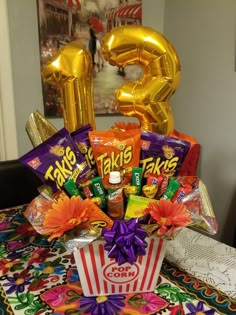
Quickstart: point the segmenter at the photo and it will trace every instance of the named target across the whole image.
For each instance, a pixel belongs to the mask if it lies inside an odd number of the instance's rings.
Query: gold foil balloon
[[[120,112],[125,115],[135,117],[139,119],[141,125],[141,129],[167,135],[174,130],[174,123],[173,114],[169,103],[169,99],[175,91],[180,81],[180,64],[179,59],[175,50],[171,43],[161,34],[148,27],[136,25],[129,25],[115,28],[105,35],[102,42],[102,51],[105,59],[112,65],[119,67],[136,64],[142,67],[143,71],[143,75],[139,80],[127,82],[115,91],[116,102]]]
[[[72,132],[89,123],[90,123],[95,130],[94,98],[93,97],[93,68],[91,55],[83,43],[77,41],[73,41],[62,47],[56,55],[54,55],[50,61],[46,63],[42,70],[42,76],[45,81],[55,84],[60,87],[63,111],[64,125],[71,133]]]

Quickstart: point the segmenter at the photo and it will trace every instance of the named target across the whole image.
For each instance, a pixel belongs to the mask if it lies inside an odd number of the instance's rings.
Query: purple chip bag
[[[181,166],[190,148],[190,143],[184,140],[181,140],[173,137],[165,136],[155,133],[146,131],[142,131],[141,138],[140,166],[142,167],[143,173],[143,178],[147,177],[148,173],[158,174],[164,173],[168,173],[174,176],[178,175]]]
[[[71,137],[75,144],[76,144],[77,148],[85,158],[88,164],[91,168],[91,175],[95,176],[97,174],[96,163],[93,154],[92,148],[90,144],[88,133],[88,132],[93,130],[92,126],[89,124],[86,125],[71,133]]]
[[[77,183],[86,180],[90,171],[91,170],[84,157],[76,147],[72,139],[68,130],[64,128],[62,129],[38,146],[33,149],[24,155],[19,159],[21,163],[31,168],[42,181],[47,184],[53,184],[54,190],[60,189],[69,178],[71,178]]]

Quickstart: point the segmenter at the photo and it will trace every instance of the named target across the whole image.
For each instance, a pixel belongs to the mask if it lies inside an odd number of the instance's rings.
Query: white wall
[[[176,93],[171,99],[175,120],[176,129],[187,134],[197,137],[202,146],[201,159],[199,167],[199,174],[207,186],[220,226],[220,230],[216,237],[227,243],[231,244],[236,224],[234,213],[236,206],[236,142],[234,138],[236,131],[235,116],[236,118],[235,95],[236,76],[235,67],[235,24],[236,0],[164,0],[143,0],[143,25],[150,26],[162,32],[164,22],[164,34],[174,45],[180,57],[182,68],[182,77],[180,85]],[[20,155],[29,150],[31,146],[24,128],[26,120],[32,111],[37,108],[43,112],[40,77],[36,6],[36,1],[28,0],[7,0],[9,15],[13,76],[15,111],[16,109],[18,150]],[[97,129],[104,129],[111,126],[114,121],[119,120],[121,116],[117,117],[97,117]],[[50,121],[58,128],[63,125],[62,120],[58,119]],[[163,9],[166,10],[163,18]]]
[[[12,62],[11,64],[11,51],[9,35],[8,19],[7,8],[7,4],[6,0],[2,0],[0,3],[0,41],[1,45],[0,54],[0,160],[12,159],[18,155],[18,148],[16,126],[16,119],[14,102],[13,87]]]
[[[230,244],[236,229],[236,144],[236,96],[235,47],[235,26],[236,0],[166,0],[165,6],[164,27],[165,35],[174,45],[180,57],[182,68],[182,77],[180,85],[176,93],[171,100],[175,119],[175,125],[178,130],[196,137],[202,146],[201,159],[199,174],[207,186],[220,226],[219,232],[216,237]]]
[[[39,52],[38,35],[37,18],[36,1],[24,0],[19,1],[15,0],[7,0],[10,42],[11,46],[11,55],[13,74],[13,95],[15,108],[17,135],[18,149],[18,155],[21,155],[32,148],[31,144],[25,130],[25,123],[30,114],[33,110],[37,109],[43,112],[43,107],[39,60]],[[11,141],[10,136],[8,141]]]
[[[164,29],[164,14],[165,0],[142,0],[142,24],[146,26],[150,27],[162,33],[163,33]]]

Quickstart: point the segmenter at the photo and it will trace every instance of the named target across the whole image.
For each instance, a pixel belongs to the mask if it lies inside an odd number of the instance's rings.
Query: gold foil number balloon
[[[175,91],[180,81],[180,64],[179,59],[175,50],[171,43],[161,34],[148,27],[132,25],[115,28],[104,36],[102,43],[102,51],[105,59],[112,65],[119,67],[136,64],[141,66],[143,70],[143,75],[139,80],[127,82],[115,91],[116,102],[120,112],[125,115],[135,117],[139,119],[142,129],[166,135],[168,135],[174,130],[174,123],[173,114],[169,103],[169,99]]]
[[[42,69],[42,76],[45,81],[55,84],[60,87],[61,93],[62,105],[63,111],[64,125],[71,133],[80,127],[89,123],[95,128],[94,100],[93,95],[93,68],[91,56],[86,47],[80,41],[74,41],[62,47],[59,51]]]

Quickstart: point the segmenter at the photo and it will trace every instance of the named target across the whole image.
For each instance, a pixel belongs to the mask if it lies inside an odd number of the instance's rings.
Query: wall
[[[42,96],[40,72],[39,61],[39,54],[38,35],[36,1],[24,0],[20,1],[12,0],[8,0],[7,3],[9,26],[9,32],[11,48],[11,57],[13,73],[13,95],[15,107],[16,126],[17,130],[18,155],[20,155],[32,148],[31,144],[25,131],[25,123],[31,112],[35,109],[42,111]]]
[[[231,245],[236,224],[234,216],[234,208],[236,208],[236,177],[235,163],[236,159],[236,142],[234,138],[236,126],[234,121],[236,116],[235,101],[235,80],[236,76],[235,67],[235,22],[236,2],[232,0],[165,0],[143,0],[143,24],[161,31],[164,23],[164,34],[174,45],[180,57],[182,68],[182,77],[180,86],[171,100],[174,113],[176,129],[196,137],[202,146],[201,159],[199,167],[199,174],[207,186],[220,226],[220,230],[216,237]],[[35,108],[42,110],[42,100],[40,80],[36,7],[36,1],[28,0],[7,0],[9,18],[13,76],[14,97],[17,125],[18,155],[22,154],[30,149],[31,145],[24,129],[26,119]],[[112,122],[120,118],[116,117],[97,117],[97,129],[104,129],[111,126]],[[58,128],[62,126],[62,120],[51,121]],[[163,19],[163,8],[165,12]]]
[[[8,19],[7,8],[7,0],[2,0],[0,3],[0,40],[1,44],[0,55],[0,161],[16,157],[18,153],[18,149],[16,125],[16,119],[14,102],[13,91],[13,79],[11,57],[11,51],[9,35]]]
[[[235,22],[236,0],[166,0],[165,4],[164,27],[165,35],[174,45],[180,57],[182,68],[182,77],[180,86],[175,94],[171,99],[174,113],[176,129],[196,137],[202,146],[201,159],[199,170],[199,174],[207,186],[220,226],[220,230],[216,237],[227,243],[231,244],[236,228],[235,212],[236,208],[236,143],[235,139],[236,131],[236,109],[235,105],[236,97],[235,46]]]

